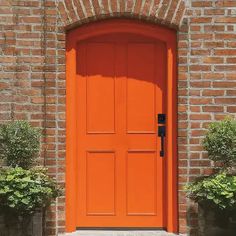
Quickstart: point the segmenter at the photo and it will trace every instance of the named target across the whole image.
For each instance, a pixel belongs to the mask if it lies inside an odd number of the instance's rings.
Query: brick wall
[[[236,1],[214,0],[201,1],[195,0],[107,0],[83,0],[0,0],[0,118],[1,122],[13,119],[27,119],[44,130],[42,160],[49,168],[49,172],[64,186],[65,182],[65,34],[66,30],[87,22],[104,18],[121,17],[138,18],[178,29],[178,125],[179,205],[179,212],[180,232],[193,232],[197,231],[196,224],[196,207],[186,200],[183,188],[185,183],[192,180],[196,175],[208,173],[211,164],[202,150],[201,141],[207,126],[211,121],[222,118],[226,115],[233,115],[236,111],[236,22]],[[45,235],[56,235],[64,232],[65,220],[65,197],[60,197],[47,214],[46,229]],[[190,217],[186,221],[187,213]]]
[[[235,63],[236,49],[236,1],[230,1],[220,0],[218,1],[188,1],[184,22],[182,29],[179,33],[179,132],[179,185],[181,190],[187,180],[190,181],[197,175],[208,174],[211,163],[207,158],[206,153],[202,151],[201,141],[204,135],[206,127],[212,121],[221,119],[228,115],[234,115],[236,108],[236,67]],[[184,193],[180,192],[179,196],[180,206],[180,227],[181,231],[185,231],[185,212],[187,209]],[[190,205],[187,212],[192,216],[188,223],[193,226],[197,222],[194,218],[196,209]],[[192,233],[198,228],[192,227]]]
[[[30,120],[32,124],[43,128],[44,135],[42,140],[44,144],[42,152],[41,159],[49,168],[49,173],[59,181],[64,187],[65,167],[65,66],[65,34],[64,29],[60,25],[60,21],[56,4],[54,0],[29,0],[25,1],[17,0],[0,0],[0,86],[1,90],[0,95],[0,118],[1,122],[13,119],[25,119]],[[47,215],[46,229],[45,235],[56,235],[57,232],[64,231],[65,220],[64,219],[64,198],[62,197],[53,205]]]

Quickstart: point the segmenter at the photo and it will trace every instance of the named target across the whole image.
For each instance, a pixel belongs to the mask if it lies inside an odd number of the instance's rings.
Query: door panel
[[[127,163],[126,167],[127,169],[126,173],[127,187],[126,194],[127,192],[127,216],[144,216],[153,215],[153,216],[157,214],[156,209],[156,186],[156,153],[152,152],[142,151],[144,152],[136,151],[129,151],[127,157]]]
[[[90,63],[86,63],[86,70],[90,73],[86,81],[87,83],[87,133],[114,133],[115,123],[114,125],[115,109],[115,103],[114,105],[115,94],[114,87],[115,89],[114,66],[114,44],[105,43],[91,43],[87,45],[86,60]]]
[[[86,180],[86,196],[87,212],[86,210],[87,215],[92,216],[101,215],[99,216],[110,215],[115,215],[115,154],[112,152],[99,152],[87,152],[86,169],[87,173]]]
[[[127,133],[155,133],[155,82],[155,53],[154,55],[155,48],[155,44],[133,43],[128,43],[127,62],[127,77],[128,75],[127,84]]]
[[[76,102],[77,124],[76,133],[77,151],[76,178],[77,182],[76,199],[76,221],[77,227],[165,227],[163,210],[165,205],[164,198],[165,191],[163,183],[164,179],[164,159],[159,155],[160,141],[156,134],[157,128],[157,113],[165,113],[165,71],[166,49],[164,43],[137,35],[120,34],[102,36],[88,40],[77,45],[77,76],[76,85],[77,97]]]

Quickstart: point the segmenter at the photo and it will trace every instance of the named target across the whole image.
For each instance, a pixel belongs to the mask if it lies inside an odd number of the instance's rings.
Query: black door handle
[[[158,129],[158,136],[161,137],[161,145],[160,156],[163,157],[164,157],[164,148],[165,144],[164,146],[164,141],[166,134],[166,127],[164,126],[159,126]]]

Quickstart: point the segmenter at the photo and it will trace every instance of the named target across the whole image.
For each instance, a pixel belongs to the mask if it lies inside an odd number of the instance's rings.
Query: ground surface
[[[75,233],[67,234],[67,236],[175,236],[175,234],[168,233],[164,231],[127,231],[99,231],[95,230],[91,231],[83,230],[81,231],[76,231]]]

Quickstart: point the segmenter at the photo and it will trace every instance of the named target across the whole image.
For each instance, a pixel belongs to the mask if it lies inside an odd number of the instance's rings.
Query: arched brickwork
[[[104,18],[108,18],[121,17],[142,19],[148,21],[156,22],[160,24],[167,25],[173,28],[179,28],[182,22],[183,17],[185,12],[185,0],[57,0],[57,5],[60,16],[61,16],[62,24],[68,29],[80,24]]]
[[[139,19],[143,21],[146,21],[159,24],[179,30],[180,33],[186,28],[182,26],[183,18],[186,17],[186,0],[56,0],[57,4],[57,8],[59,19],[60,17],[59,23],[66,31],[82,24],[91,22],[103,19],[116,18],[122,18]],[[186,205],[185,201],[181,201],[178,206],[179,208],[178,221],[179,219],[179,228],[180,232],[186,232],[186,221],[185,217],[186,209]],[[184,198],[182,193],[179,193],[179,200]]]

